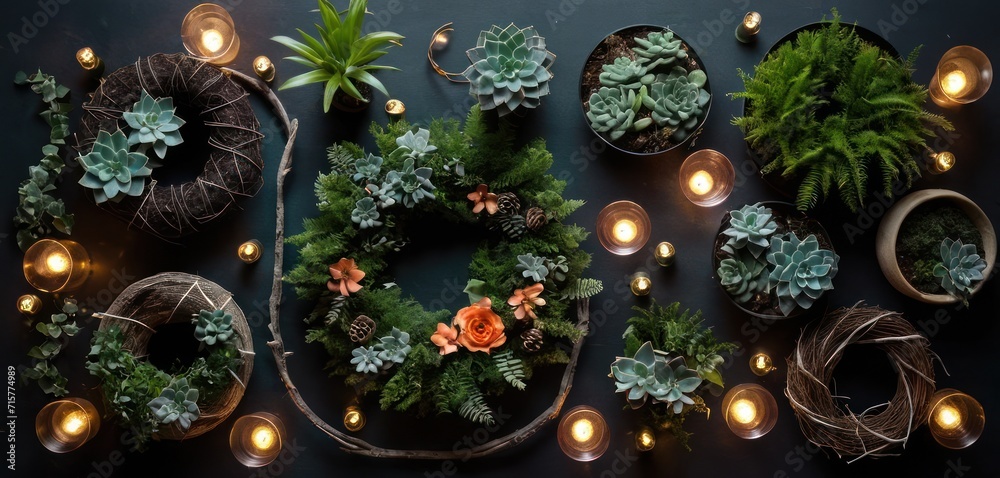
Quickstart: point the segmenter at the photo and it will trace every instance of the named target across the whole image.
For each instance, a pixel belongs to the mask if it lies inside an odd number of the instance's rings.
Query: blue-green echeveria
[[[651,342],[646,342],[637,351],[633,358],[618,357],[611,367],[611,375],[616,383],[616,392],[626,392],[629,405],[635,410],[645,404],[647,397],[651,397],[654,401],[668,404],[674,414],[682,413],[684,405],[694,405],[695,401],[686,395],[694,391],[702,382],[696,371],[687,368],[683,357],[670,358],[668,355],[654,351]]]
[[[144,178],[151,174],[151,169],[147,166],[148,158],[142,153],[128,151],[129,146],[125,134],[120,131],[110,134],[105,131],[100,131],[90,153],[77,157],[85,172],[78,184],[93,190],[96,203],[102,203],[108,200],[116,201],[125,196],[140,196],[145,186]]]
[[[168,146],[180,145],[183,141],[179,129],[186,122],[175,114],[175,109],[171,97],[155,99],[143,90],[140,100],[133,105],[132,111],[127,111],[122,114],[131,129],[128,139],[129,146],[138,144],[142,145],[140,151],[144,153],[147,148],[152,147],[158,158],[164,158]]]
[[[472,64],[462,73],[470,82],[470,93],[478,99],[482,110],[496,110],[501,117],[521,108],[536,108],[540,103],[540,98],[549,94],[549,81],[553,76],[549,69],[556,56],[546,49],[545,39],[532,27],[521,29],[511,24],[505,28],[494,25],[490,30],[481,32],[476,47],[468,50],[467,54]]]
[[[781,237],[772,238],[771,247],[766,258],[773,268],[769,276],[769,287],[774,290],[779,300],[779,307],[783,315],[789,315],[797,306],[807,310],[825,291],[833,289],[832,280],[838,272],[839,255],[829,250],[820,249],[818,241],[813,234],[800,241],[794,233],[789,233],[787,241]]]

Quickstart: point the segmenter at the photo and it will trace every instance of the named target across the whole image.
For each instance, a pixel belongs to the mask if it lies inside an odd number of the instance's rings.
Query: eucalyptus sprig
[[[37,322],[35,329],[46,338],[40,345],[34,346],[28,351],[28,356],[38,360],[32,368],[25,369],[22,373],[22,379],[25,383],[31,380],[36,381],[44,393],[59,397],[67,394],[66,386],[67,380],[53,363],[64,347],[64,337],[74,337],[80,330],[75,321],[71,321],[79,311],[76,301],[72,299],[66,299],[63,304],[61,313],[51,315],[49,322]]]

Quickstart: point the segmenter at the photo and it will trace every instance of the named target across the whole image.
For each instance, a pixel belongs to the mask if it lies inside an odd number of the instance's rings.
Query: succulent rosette
[[[144,178],[149,176],[152,171],[147,165],[148,158],[142,153],[128,151],[129,143],[124,133],[120,131],[110,134],[105,131],[100,131],[90,153],[77,158],[86,172],[78,182],[83,186],[93,190],[95,201],[100,204],[109,200],[116,201],[125,196],[140,196],[145,186]]]
[[[504,28],[494,25],[490,30],[481,32],[476,47],[468,50],[467,54],[472,64],[462,73],[470,82],[470,94],[477,98],[482,110],[496,110],[501,117],[521,108],[530,109],[539,106],[541,97],[549,94],[549,81],[553,76],[549,69],[556,56],[546,49],[545,39],[532,27],[518,28],[513,23]]]

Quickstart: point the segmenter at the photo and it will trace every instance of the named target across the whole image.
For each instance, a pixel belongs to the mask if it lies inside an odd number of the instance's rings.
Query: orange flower
[[[531,319],[537,319],[534,308],[545,305],[545,299],[538,297],[544,288],[543,284],[537,283],[523,289],[516,289],[513,296],[508,299],[508,304],[516,308],[514,313],[517,320],[523,320],[527,317]]]
[[[504,344],[506,340],[503,323],[499,316],[491,310],[491,301],[487,296],[476,303],[459,310],[453,321],[453,325],[458,326],[460,330],[457,341],[461,345],[474,352],[480,351],[489,353],[491,349],[498,347]]]
[[[474,206],[472,212],[477,214],[485,208],[490,216],[498,211],[498,198],[497,194],[488,192],[488,186],[485,184],[480,184],[474,192],[468,194],[467,198],[474,203]]]
[[[329,290],[333,292],[340,292],[341,295],[347,296],[351,293],[358,292],[362,287],[357,283],[365,277],[365,273],[356,267],[354,259],[341,258],[339,262],[329,266],[329,272],[332,278],[327,284]]]
[[[438,323],[436,332],[429,339],[436,345],[440,347],[439,354],[444,355],[457,351],[459,343],[457,341],[459,331],[452,326],[450,327],[442,323]]]

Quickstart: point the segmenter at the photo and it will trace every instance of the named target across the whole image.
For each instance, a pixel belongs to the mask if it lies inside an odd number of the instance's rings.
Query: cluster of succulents
[[[385,159],[372,154],[353,160],[353,173],[347,172],[353,181],[363,184],[370,195],[358,200],[351,214],[351,220],[362,229],[382,226],[380,209],[385,209],[398,203],[408,208],[413,208],[423,200],[433,200],[435,187],[431,182],[432,168],[417,165],[426,160],[428,155],[434,153],[437,149],[430,141],[430,132],[426,129],[421,128],[408,132],[396,139],[397,148],[388,156],[394,161],[402,161],[402,168],[398,170],[389,170],[379,182]]]
[[[368,373],[375,374],[389,369],[394,365],[403,363],[412,349],[410,343],[410,334],[397,328],[393,327],[389,335],[380,338],[377,343],[369,346],[359,346],[352,351],[351,364],[355,365],[355,371],[359,373]],[[372,320],[365,317],[368,321]]]
[[[159,158],[164,158],[168,146],[176,146],[183,142],[179,129],[186,122],[175,114],[172,98],[168,97],[155,99],[143,90],[139,101],[133,104],[132,111],[123,112],[123,117],[131,129],[127,140],[130,146],[139,145],[139,152],[145,153],[151,147]]]
[[[193,321],[196,325],[194,335],[197,340],[208,345],[224,344],[235,334],[232,325],[233,316],[221,310],[210,311],[202,309]]]
[[[648,34],[645,38],[633,38],[638,46],[632,49],[634,57],[624,56],[615,58],[613,63],[603,65],[599,78],[601,87],[589,97],[587,115],[593,129],[599,133],[606,134],[614,142],[629,132],[640,132],[654,124],[668,132],[672,141],[681,142],[687,139],[695,130],[707,109],[711,96],[706,89],[707,77],[703,70],[696,69],[689,71],[678,65],[678,60],[687,59],[687,52],[682,46],[681,40],[675,38],[673,32],[667,30]]]
[[[611,377],[615,379],[616,391],[627,393],[627,401],[634,410],[643,406],[649,397],[655,402],[666,403],[673,414],[681,414],[685,405],[694,405],[695,401],[687,395],[693,392],[702,384],[703,380],[695,370],[688,369],[683,356],[671,357],[665,353],[654,350],[652,343],[647,341],[638,350],[633,357],[619,357],[611,364]]]
[[[717,272],[722,288],[739,304],[748,304],[761,294],[777,296],[779,311],[786,317],[798,308],[807,309],[826,291],[833,289],[832,281],[838,271],[839,256],[832,251],[821,248],[816,237],[812,234],[800,240],[793,231],[778,233],[778,227],[771,209],[755,204],[731,211],[728,227],[720,233],[727,238],[720,250],[722,255]]]
[[[546,49],[545,39],[532,27],[518,28],[513,23],[504,28],[494,25],[491,29],[480,33],[476,47],[468,50],[467,55],[472,63],[463,73],[470,83],[470,94],[478,99],[482,110],[496,110],[501,117],[521,109],[533,109],[539,105],[541,97],[549,94],[549,81],[553,78],[550,68],[556,56]]]
[[[163,389],[158,397],[150,401],[147,405],[156,417],[160,424],[169,424],[176,421],[181,429],[185,431],[189,429],[192,422],[200,418],[200,410],[197,404],[199,393],[197,389],[190,386],[186,378],[181,378],[172,381],[168,386]]]
[[[959,298],[968,306],[968,296],[979,282],[984,279],[983,271],[987,265],[986,261],[979,255],[975,244],[963,244],[962,240],[953,240],[949,238],[944,238],[940,246],[941,262],[935,265],[933,272],[934,276],[941,278],[941,287],[951,295]]]

